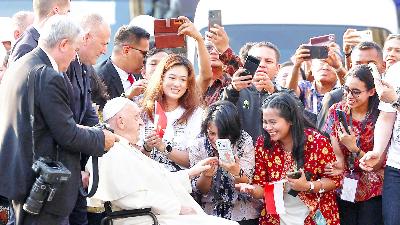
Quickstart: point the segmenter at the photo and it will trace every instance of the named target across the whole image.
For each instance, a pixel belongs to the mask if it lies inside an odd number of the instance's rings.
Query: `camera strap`
[[[28,83],[27,81],[28,89],[28,102],[30,118],[31,132],[32,143],[33,161],[35,161],[35,147],[34,128],[34,105],[35,91],[35,87],[36,73],[31,72],[28,76]],[[36,71],[39,67],[41,65],[36,65],[32,70],[32,71]]]
[[[91,176],[93,181],[92,184],[90,191],[87,193],[85,189],[82,185],[82,182],[80,182],[80,193],[83,197],[87,197],[89,198],[93,196],[96,192],[98,187],[99,180],[98,167],[98,157],[92,156],[92,165],[93,167]]]

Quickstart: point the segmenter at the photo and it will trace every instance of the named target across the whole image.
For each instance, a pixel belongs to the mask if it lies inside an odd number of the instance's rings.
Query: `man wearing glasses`
[[[114,39],[114,46],[111,57],[104,61],[95,68],[96,72],[102,79],[107,87],[107,91],[110,99],[121,96],[121,95],[126,93],[130,96],[137,96],[141,94],[148,82],[139,75],[143,65],[143,61],[149,49],[149,42],[150,34],[142,28],[129,25],[125,25],[120,27],[116,33]],[[105,104],[105,100],[92,99],[102,108]]]

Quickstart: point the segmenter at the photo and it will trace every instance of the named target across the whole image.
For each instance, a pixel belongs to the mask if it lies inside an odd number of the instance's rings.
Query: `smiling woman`
[[[145,127],[155,127],[155,108],[156,102],[160,103],[161,107],[165,113],[167,120],[164,137],[159,137],[154,131],[145,137],[142,131],[142,140],[144,139],[145,146],[144,150],[155,160],[165,164],[170,171],[177,171],[189,166],[189,158],[187,148],[200,132],[201,115],[203,110],[199,107],[200,97],[196,89],[196,85],[194,72],[192,64],[184,57],[174,54],[172,54],[162,59],[157,66],[152,76],[144,96],[142,103],[144,110],[144,119]]]

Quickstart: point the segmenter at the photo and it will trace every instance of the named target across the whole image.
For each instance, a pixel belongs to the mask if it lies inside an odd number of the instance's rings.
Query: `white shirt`
[[[127,92],[131,86],[131,84],[128,79],[129,74],[125,71],[118,67],[113,63],[113,65],[118,73],[121,80],[123,86],[124,92]],[[134,76],[133,78],[135,79]]]
[[[391,141],[389,146],[387,160],[386,165],[390,166],[397,169],[400,169],[400,115],[396,109],[392,107],[392,105],[388,103],[380,102],[379,106],[379,110],[385,112],[389,112],[396,113],[396,120],[393,128]],[[387,71],[383,79],[385,81],[392,85],[396,89],[400,87],[400,63],[398,62],[390,67]]]

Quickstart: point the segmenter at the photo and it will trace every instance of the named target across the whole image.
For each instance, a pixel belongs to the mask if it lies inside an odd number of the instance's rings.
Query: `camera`
[[[40,157],[38,160],[33,163],[32,168],[36,174],[39,174],[39,177],[37,177],[32,187],[29,195],[26,201],[23,206],[23,209],[27,212],[35,215],[39,214],[43,205],[45,201],[52,201],[57,189],[58,185],[69,180],[71,173],[61,162],[52,160],[47,158]]]

